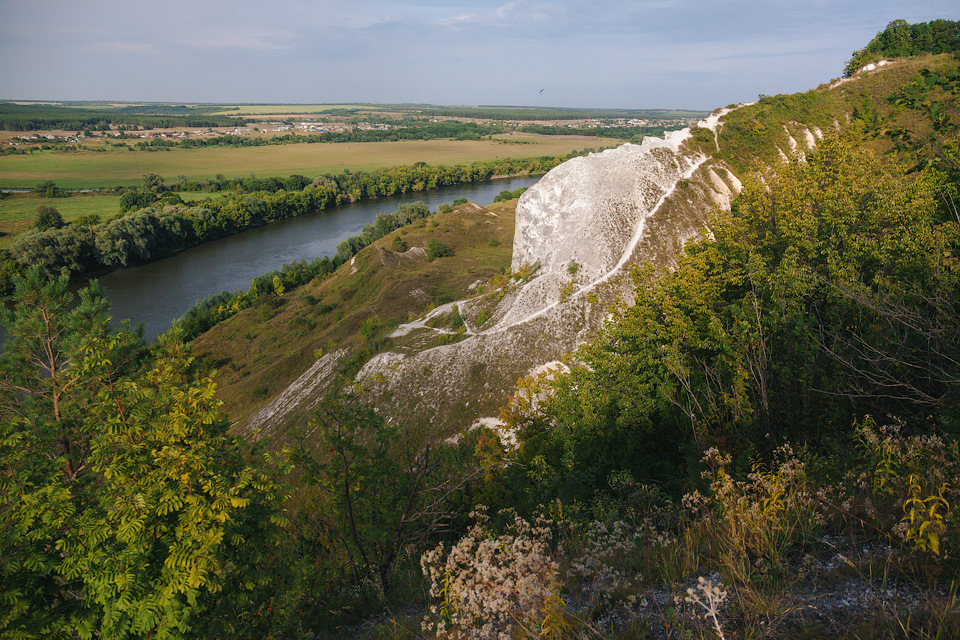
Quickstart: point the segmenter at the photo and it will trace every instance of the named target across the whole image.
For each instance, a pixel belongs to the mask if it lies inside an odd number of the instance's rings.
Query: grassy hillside
[[[219,396],[232,420],[242,420],[275,396],[315,362],[319,353],[345,348],[352,350],[362,364],[371,354],[388,346],[385,336],[400,323],[419,316],[433,306],[470,296],[470,285],[510,268],[516,200],[483,207],[467,204],[393,232],[362,251],[323,283],[307,285],[282,296],[269,298],[214,327],[194,342],[194,353],[214,365]],[[432,260],[414,256],[394,264],[394,242],[398,238],[409,247],[427,248],[431,239],[439,240],[452,249],[455,255]]]
[[[487,207],[501,216],[492,225],[487,210],[473,211],[464,207],[389,235],[361,252],[353,265],[346,265],[322,284],[306,286],[279,299],[265,301],[214,328],[195,342],[196,353],[216,366],[220,396],[233,420],[242,420],[267,403],[316,361],[318,354],[345,347],[352,349],[358,359],[354,365],[388,346],[381,338],[399,323],[420,315],[432,306],[468,296],[467,286],[509,266],[513,234],[513,203]],[[889,123],[918,125],[915,114],[891,107],[885,99],[907,83],[924,66],[940,69],[956,66],[948,56],[928,57],[901,61],[876,73],[863,74],[833,87],[829,83],[807,93],[766,97],[754,105],[738,109],[725,117],[716,142],[697,129],[692,142],[730,165],[741,176],[759,168],[773,166],[781,159],[779,150],[790,153],[789,134],[805,149],[804,132],[816,129],[829,131],[857,120],[868,135],[865,144],[880,153],[892,146],[880,134]],[[404,262],[400,267],[384,264],[379,252],[390,249],[396,236],[411,246],[425,247],[430,238],[438,237],[455,249],[455,256],[434,261]]]
[[[904,110],[889,103],[887,99],[905,86],[925,67],[937,72],[946,72],[957,67],[957,60],[947,54],[897,60],[873,72],[864,72],[847,79],[837,79],[806,92],[763,97],[754,104],[737,109],[726,116],[715,142],[712,134],[705,130],[696,131],[695,144],[718,159],[727,162],[739,176],[759,168],[774,166],[780,161],[780,150],[789,156],[791,149],[788,133],[804,149],[804,131],[817,128],[823,131],[834,130],[854,124],[861,127],[867,138],[865,145],[881,154],[893,146],[883,135],[884,131],[894,125],[923,129],[924,125],[916,112]]]

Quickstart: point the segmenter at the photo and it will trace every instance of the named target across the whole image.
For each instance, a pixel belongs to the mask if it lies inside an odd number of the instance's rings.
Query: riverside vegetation
[[[180,196],[182,183],[171,189],[158,174],[145,174],[143,187],[123,193],[119,201],[120,213],[103,220],[95,214],[82,216],[65,225],[35,229],[19,237],[6,252],[0,253],[0,295],[12,291],[12,274],[31,265],[40,265],[52,272],[66,271],[74,277],[156,259],[177,251],[264,224],[325,209],[347,202],[482,181],[498,176],[546,172],[564,160],[593,151],[588,149],[564,156],[492,161],[450,166],[419,163],[370,172],[349,172],[320,176],[311,180],[297,174],[284,180],[248,178],[228,181],[224,178],[186,185],[190,188],[223,192],[220,196],[189,207]]]
[[[827,136],[803,161],[759,163],[730,212],[714,212],[711,239],[692,243],[672,273],[636,270],[634,303],[611,309],[611,321],[559,370],[522,380],[500,415],[517,436],[513,446],[483,427],[448,442],[383,419],[362,403],[362,391],[348,374],[342,389],[324,399],[285,452],[251,449],[230,435],[207,373],[173,331],[148,349],[131,330],[109,331],[102,297],[95,287],[68,313],[65,277],[51,279],[36,267],[15,276],[15,305],[4,317],[11,336],[0,361],[3,469],[0,476],[0,631],[10,637],[638,638],[952,638],[960,634],[958,559],[960,320],[960,193],[960,79],[956,60],[940,56],[875,98],[877,108]],[[729,122],[757,123],[738,148],[751,148],[813,97],[767,98]],[[464,207],[390,232],[359,252],[356,259],[452,225]],[[468,240],[447,239],[455,255],[432,259],[436,279],[481,247],[498,250],[481,224]],[[351,267],[345,265],[322,283],[270,294],[284,305],[301,304]],[[356,352],[375,350],[381,327],[356,315]],[[732,153],[742,128],[724,126],[720,152]],[[216,327],[253,319],[255,307]],[[492,262],[487,277],[502,283]],[[692,144],[715,144],[698,133]]]

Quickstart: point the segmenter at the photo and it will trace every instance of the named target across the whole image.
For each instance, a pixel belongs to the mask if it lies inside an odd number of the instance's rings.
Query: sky
[[[650,109],[667,108],[706,110],[767,95],[805,91],[841,75],[845,62],[893,19],[921,22],[939,18],[960,19],[958,0],[578,0],[454,1],[317,0],[0,0],[0,99],[37,100],[100,100],[193,103],[425,103],[447,105],[512,105]]]

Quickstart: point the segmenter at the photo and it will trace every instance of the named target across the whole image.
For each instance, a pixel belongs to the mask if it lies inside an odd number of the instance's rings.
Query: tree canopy
[[[171,338],[147,350],[138,331],[110,332],[107,303],[97,285],[82,291],[79,303],[73,307],[65,276],[50,278],[37,267],[17,278],[13,308],[2,315],[9,334],[0,362],[0,505],[0,634],[17,637],[182,638],[206,623],[199,613],[217,611],[218,625],[232,619],[229,611],[217,609],[229,601],[236,603],[268,578],[259,569],[283,522],[280,485],[265,468],[247,462],[238,442],[226,435],[227,422],[217,408],[213,382],[197,373],[183,344]]]
[[[883,58],[914,56],[923,53],[950,53],[960,51],[960,21],[940,19],[922,23],[910,24],[900,18],[889,23],[886,28],[875,36],[865,48],[855,51],[844,69],[844,76],[849,77],[868,63],[877,61]]]

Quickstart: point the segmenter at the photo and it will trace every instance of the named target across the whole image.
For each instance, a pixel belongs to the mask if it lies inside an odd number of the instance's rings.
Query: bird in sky
[[[544,90],[545,89],[541,89],[540,91],[540,95],[542,95],[542,94]]]

